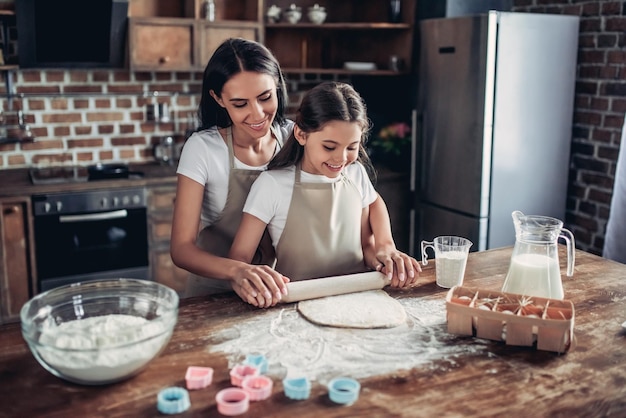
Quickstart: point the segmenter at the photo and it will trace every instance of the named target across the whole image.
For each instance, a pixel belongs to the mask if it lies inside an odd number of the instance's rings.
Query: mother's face
[[[246,134],[254,138],[258,138],[267,134],[272,124],[278,108],[277,88],[276,83],[272,76],[264,73],[250,72],[240,72],[229,79],[224,85],[219,98],[214,91],[210,92],[212,97],[228,112],[233,124],[233,129],[238,133],[234,136]]]

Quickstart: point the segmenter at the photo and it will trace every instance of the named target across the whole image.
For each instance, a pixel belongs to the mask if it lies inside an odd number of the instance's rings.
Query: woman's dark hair
[[[287,94],[285,81],[279,63],[270,51],[260,43],[240,38],[231,38],[224,41],[216,50],[210,59],[204,71],[201,96],[198,114],[200,122],[199,131],[216,125],[221,128],[231,126],[232,122],[226,110],[217,103],[210,93],[212,89],[217,96],[221,97],[223,86],[233,76],[241,72],[247,71],[270,75],[276,81],[278,106],[274,121],[280,125],[285,122],[284,111],[287,105]]]
[[[322,82],[307,92],[303,98],[296,115],[295,124],[306,133],[321,131],[327,123],[334,121],[342,121],[358,123],[362,131],[362,139],[359,145],[359,151],[357,161],[364,165],[370,177],[375,177],[373,167],[364,145],[368,137],[371,125],[370,121],[367,116],[366,104],[360,95],[349,84],[338,82]],[[299,144],[292,132],[283,147],[269,164],[267,169],[274,169],[285,168],[300,162],[304,152],[304,147]]]

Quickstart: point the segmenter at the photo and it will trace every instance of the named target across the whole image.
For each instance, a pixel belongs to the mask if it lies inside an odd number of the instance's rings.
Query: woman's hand
[[[287,294],[287,289],[285,284],[289,282],[289,279],[266,265],[256,265],[244,264],[235,274],[232,284],[233,289],[241,299],[254,306],[265,308],[275,306],[282,298],[282,296]]]
[[[398,250],[392,245],[387,245],[376,248],[374,256],[370,254],[368,264],[378,271],[384,272],[391,281],[391,287],[402,288],[406,288],[412,286],[416,281],[421,271],[422,271],[418,261],[409,255]]]

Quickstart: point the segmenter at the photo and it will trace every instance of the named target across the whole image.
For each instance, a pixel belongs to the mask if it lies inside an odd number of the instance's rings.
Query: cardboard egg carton
[[[503,341],[508,345],[523,346],[531,346],[541,350],[563,353],[569,350],[574,344],[574,307],[572,301],[521,295],[460,286],[456,286],[450,289],[446,297],[447,319],[448,332],[453,334],[467,335],[490,340]]]

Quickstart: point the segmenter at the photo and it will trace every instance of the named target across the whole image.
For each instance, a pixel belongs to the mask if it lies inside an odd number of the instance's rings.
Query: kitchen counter
[[[34,185],[31,180],[29,174],[29,169],[25,168],[16,169],[0,170],[0,197],[15,196],[27,196],[37,194],[64,192],[77,192],[89,190],[123,187],[134,187],[151,186],[165,184],[176,184],[176,179],[175,166],[170,166],[160,165],[156,163],[150,163],[146,164],[129,164],[129,171],[138,171],[143,173],[143,177],[139,178],[118,179],[49,184],[42,184]]]
[[[357,402],[349,406],[339,406],[329,401],[324,378],[312,382],[311,398],[301,401],[288,400],[284,395],[280,376],[270,374],[274,382],[273,394],[269,399],[252,403],[246,417],[288,417],[373,416],[377,417],[424,416],[626,416],[626,335],[620,325],[626,318],[625,265],[577,250],[574,276],[563,281],[566,298],[574,302],[576,346],[564,355],[532,348],[508,346],[503,343],[447,334],[445,326],[445,290],[435,286],[434,262],[425,267],[416,287],[406,291],[390,290],[390,294],[407,306],[430,304],[443,314],[432,323],[432,313],[413,320],[412,343],[402,347],[400,340],[390,341],[384,351],[405,350],[401,361],[411,365],[420,355],[427,359],[412,368],[403,368],[358,379],[362,387]],[[184,386],[185,371],[189,365],[214,367],[213,384],[203,390],[190,391],[191,409],[178,416],[219,416],[215,402],[216,392],[230,386],[228,371],[243,355],[211,350],[216,346],[246,337],[246,333],[257,332],[261,340],[276,333],[277,321],[297,316],[294,304],[282,305],[266,310],[255,309],[229,294],[182,300],[178,322],[172,339],[163,353],[136,377],[113,385],[94,387],[71,384],[53,376],[38,364],[22,339],[18,323],[0,327],[0,389],[4,400],[0,416],[61,416],[151,417],[160,415],[156,409],[156,393],[168,386]],[[507,271],[511,247],[469,254],[464,285],[499,291]],[[299,352],[285,342],[279,358],[297,357]],[[418,346],[431,344],[437,342],[438,352],[416,351]],[[375,370],[376,362],[361,362],[359,370]],[[322,361],[335,355],[327,349],[320,357]],[[234,343],[242,353],[251,346]],[[266,325],[260,318],[265,316],[275,318]],[[270,373],[279,370],[270,360]],[[350,331],[330,329],[338,335]],[[561,247],[561,263],[567,260]],[[335,370],[340,374],[351,375],[345,370]],[[360,333],[352,331],[356,340]]]
[[[167,184],[176,184],[176,167],[151,163],[144,164],[129,164],[129,172],[142,172],[143,176],[139,178],[118,179],[48,184],[33,184],[30,178],[28,168],[0,170],[0,197],[20,196],[71,191],[81,191],[119,187],[132,187],[153,186]],[[406,177],[406,173],[395,172],[383,167],[377,167],[377,178],[379,182],[397,181]]]

